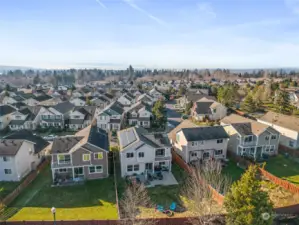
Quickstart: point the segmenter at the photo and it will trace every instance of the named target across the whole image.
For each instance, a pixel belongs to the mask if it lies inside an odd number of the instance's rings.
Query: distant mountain
[[[8,66],[0,65],[0,73],[3,73],[4,71],[15,70],[23,70],[36,69],[31,67],[17,66]]]

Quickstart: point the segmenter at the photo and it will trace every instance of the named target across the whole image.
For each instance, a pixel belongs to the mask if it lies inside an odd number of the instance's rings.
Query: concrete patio
[[[163,176],[163,179],[161,180],[155,180],[151,181],[149,185],[146,185],[146,187],[164,186],[174,185],[178,185],[178,182],[177,181],[171,172],[162,172]]]

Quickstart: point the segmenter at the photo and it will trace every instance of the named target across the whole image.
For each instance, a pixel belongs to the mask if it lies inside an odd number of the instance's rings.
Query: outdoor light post
[[[56,225],[56,209],[57,208],[53,207],[52,206],[51,211],[53,215],[53,217],[54,225]]]

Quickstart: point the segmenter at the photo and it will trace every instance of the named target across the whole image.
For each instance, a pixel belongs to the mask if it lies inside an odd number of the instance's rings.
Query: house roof
[[[80,125],[84,123],[84,119],[69,119],[69,123],[68,121],[69,124],[75,124],[73,125],[79,124]]]
[[[24,124],[26,120],[11,120],[9,124],[10,125],[23,125]]]
[[[54,109],[63,114],[64,114],[72,110],[75,106],[71,103],[68,101],[64,101],[66,102],[58,103],[57,105],[53,106]]]
[[[4,139],[9,140],[26,140],[34,143],[34,153],[36,154],[38,153],[47,147],[50,143],[45,140],[41,137],[37,135],[33,135],[33,134],[31,131],[27,130],[22,130],[15,132],[10,135],[5,137]]]
[[[210,108],[213,103],[214,102],[195,102],[196,106],[195,111],[196,113],[201,115],[202,114],[211,114],[212,112],[211,113],[211,108]]]
[[[10,104],[13,106],[19,109],[22,107],[27,106],[25,103],[21,102],[16,102],[18,103]]]
[[[182,131],[187,141],[194,141],[211,140],[216,139],[229,138],[229,137],[225,130],[222,126],[207,126],[205,127],[201,127],[187,128],[183,128],[177,132],[179,132]]]
[[[198,126],[189,120],[183,120],[181,123],[168,133],[168,135],[169,139],[173,141],[174,143],[176,139],[176,133],[183,128],[191,128],[198,127]]]
[[[42,102],[47,100],[52,99],[52,97],[48,95],[40,95],[33,98],[35,99],[35,100],[39,102]]]
[[[9,105],[0,105],[0,116],[3,116],[11,113],[16,111],[17,110],[13,107]]]
[[[233,126],[237,131],[239,133],[242,135],[252,135],[250,134],[258,135],[265,131],[268,127],[269,130],[269,126],[258,122],[254,120],[240,116],[236,114],[232,114],[230,115],[225,117],[220,121],[225,124],[229,124]]]
[[[298,131],[299,133],[299,118],[298,118],[294,116],[284,115],[270,111],[260,118],[258,119],[262,121],[263,121],[280,126],[294,131]]]
[[[1,139],[0,142],[0,155],[3,156],[12,156],[16,155],[24,141],[25,140],[7,140]]]
[[[130,112],[137,111],[137,113],[140,109],[145,108],[146,110],[151,112],[150,106],[145,103],[140,101],[141,102],[138,102],[134,104],[125,111],[128,113],[132,113]]]
[[[108,134],[105,130],[98,128],[95,126],[91,126],[91,127],[88,138],[88,143],[98,147],[104,150],[109,151],[109,139]]]
[[[215,100],[216,100],[215,97],[200,93],[197,93],[193,91],[188,91],[185,95],[188,101],[196,102],[197,101],[200,99],[202,99],[204,97],[208,99]]]
[[[67,153],[79,142],[85,137],[82,136],[73,136],[69,137],[63,137],[55,138],[55,141],[54,139],[52,147],[51,152],[52,154]]]

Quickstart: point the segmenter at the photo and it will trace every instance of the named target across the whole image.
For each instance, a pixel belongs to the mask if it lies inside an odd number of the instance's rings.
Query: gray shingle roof
[[[88,141],[87,144],[89,143],[100,148],[104,150],[109,151],[109,141],[108,134],[105,130],[98,128],[95,126],[91,126],[90,132],[88,137]]]
[[[58,104],[52,107],[56,110],[63,114],[64,114],[72,110],[72,108],[73,110],[75,106],[71,103],[69,101],[63,102]]]
[[[222,126],[208,126],[206,127],[185,128],[182,128],[181,130],[188,142],[189,141],[194,141],[211,140],[216,139],[229,138],[229,137],[225,130]]]
[[[11,113],[16,111],[16,109],[9,105],[0,105],[0,116],[3,116]]]
[[[25,122],[25,120],[11,120],[9,124],[10,125],[23,125]]]
[[[51,151],[52,154],[67,153],[71,149],[80,141],[85,137],[71,136],[73,137],[66,137],[56,138],[53,142],[52,148]]]
[[[197,107],[196,108],[195,110],[197,114],[210,114],[212,113],[210,107],[213,103],[214,102],[197,102],[195,103]]]
[[[16,155],[19,149],[23,143],[24,140],[2,140],[4,139],[0,140],[0,155],[3,156],[12,156]]]
[[[75,125],[82,125],[84,123],[84,119],[69,119],[69,124],[72,125],[72,124]]]

